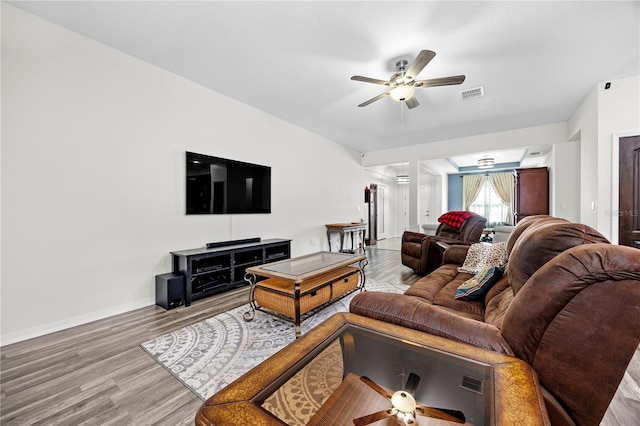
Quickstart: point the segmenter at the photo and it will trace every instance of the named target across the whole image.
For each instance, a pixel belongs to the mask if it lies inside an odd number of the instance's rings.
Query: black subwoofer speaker
[[[156,304],[168,310],[180,306],[184,304],[185,295],[184,282],[184,276],[177,273],[167,273],[165,274],[157,275],[155,284],[156,300]]]

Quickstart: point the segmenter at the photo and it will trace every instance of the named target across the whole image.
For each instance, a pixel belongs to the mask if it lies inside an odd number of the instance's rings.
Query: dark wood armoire
[[[514,176],[514,220],[516,224],[524,217],[534,215],[549,215],[549,172],[548,167],[537,167],[535,168],[521,168],[515,169]]]

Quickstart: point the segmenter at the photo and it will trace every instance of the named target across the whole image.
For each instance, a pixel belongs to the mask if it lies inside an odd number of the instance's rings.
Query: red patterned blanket
[[[477,214],[472,212],[466,211],[451,211],[446,213],[445,213],[438,218],[438,222],[444,223],[449,225],[455,228],[460,228],[465,221],[469,218]]]

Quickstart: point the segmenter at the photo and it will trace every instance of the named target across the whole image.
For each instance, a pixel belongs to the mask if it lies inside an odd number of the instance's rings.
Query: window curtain
[[[467,210],[480,193],[485,177],[483,174],[475,174],[471,175],[467,175],[463,176],[463,209]]]
[[[503,203],[508,206],[506,217],[503,221],[508,224],[513,224],[513,205],[514,183],[514,179],[512,173],[495,173],[488,176],[495,192]]]

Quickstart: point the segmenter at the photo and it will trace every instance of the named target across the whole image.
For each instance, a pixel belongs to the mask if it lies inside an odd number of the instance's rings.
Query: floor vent
[[[483,381],[479,379],[467,376],[463,376],[462,384],[460,386],[465,389],[470,390],[470,391],[482,394]]]
[[[459,92],[462,100],[465,100],[484,96],[484,88],[485,87],[481,86],[479,87],[462,91]]]

